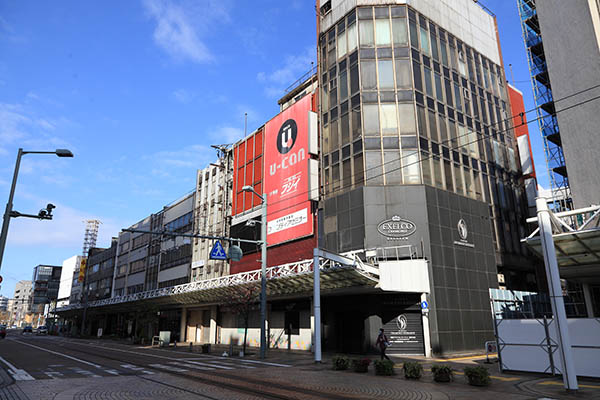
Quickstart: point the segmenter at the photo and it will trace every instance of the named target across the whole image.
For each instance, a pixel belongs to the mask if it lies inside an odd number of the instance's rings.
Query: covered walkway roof
[[[232,298],[232,294],[241,287],[253,286],[260,292],[261,276],[261,270],[255,270],[207,280],[189,283],[181,285],[89,302],[87,306],[89,311],[96,312],[123,312],[139,310],[143,306],[144,308],[204,304],[226,304]],[[321,292],[325,293],[351,287],[374,288],[379,284],[379,272],[377,268],[363,263],[357,255],[358,252],[345,254],[347,259],[353,260],[353,265],[343,265],[328,259],[320,259],[321,279]],[[312,293],[313,287],[313,259],[267,268],[267,295],[269,299],[283,298],[292,295],[308,295]],[[80,313],[84,307],[80,302],[57,309],[56,314],[66,317]]]
[[[586,208],[558,213],[550,213],[553,231],[553,237],[560,274],[562,278],[591,283],[600,283],[600,205]],[[538,227],[531,235],[522,240],[537,256],[543,259],[543,250]],[[537,217],[526,220],[531,223],[537,223]]]

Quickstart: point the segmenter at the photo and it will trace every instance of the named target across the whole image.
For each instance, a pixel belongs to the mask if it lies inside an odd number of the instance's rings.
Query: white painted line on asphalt
[[[290,365],[282,364],[266,362],[262,361],[253,360],[237,359],[237,361],[251,363],[255,363],[259,364],[275,366],[284,367],[293,367]]]
[[[145,374],[153,374],[155,373],[147,370],[142,367],[138,367],[134,365],[130,364],[122,364],[121,367],[123,368],[141,372]]]
[[[151,367],[162,369],[169,371],[176,372],[186,372],[190,370],[175,367],[161,364],[149,364],[150,368]]]
[[[168,363],[171,364],[182,366],[189,368],[201,370],[215,370],[215,368],[211,367],[204,367],[197,365],[192,364],[183,362],[172,361]]]
[[[113,369],[106,369],[103,371],[109,374],[115,375],[119,375],[119,372],[117,370]]]
[[[206,363],[195,361],[188,361],[188,363],[191,363],[196,365],[212,367],[222,369],[224,369],[231,370],[235,368],[221,365],[215,363],[211,363],[205,362]]]
[[[7,365],[9,369],[9,373],[13,376],[14,379],[18,381],[25,380],[36,380],[32,376],[25,371],[25,370],[17,368],[6,360],[0,356],[0,360]]]
[[[106,346],[88,345],[87,346],[105,349],[122,352],[134,354],[151,357],[166,359],[171,360],[180,360],[180,358],[167,357],[146,353],[132,351],[119,349],[111,347]]]
[[[97,364],[93,363],[71,356],[58,352],[47,349],[17,340],[13,339],[13,341],[24,345],[38,349],[44,351],[64,357],[81,363],[96,367],[97,368],[105,368]]]
[[[94,373],[90,371],[84,370],[78,367],[72,367],[68,369],[70,369],[74,372],[88,377],[99,378],[101,378],[101,376]]]
[[[63,374],[57,371],[45,371],[44,374],[48,376],[52,379],[57,379],[60,377],[64,376]]]

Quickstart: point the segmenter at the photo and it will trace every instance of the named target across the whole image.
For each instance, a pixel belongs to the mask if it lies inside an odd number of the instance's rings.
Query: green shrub
[[[355,372],[368,372],[368,366],[370,365],[371,361],[371,360],[367,358],[362,358],[364,359],[356,359],[352,360],[352,366]]]
[[[423,368],[422,365],[417,362],[405,362],[403,366],[404,374],[405,378],[410,379],[417,379],[417,380],[421,378],[423,372]]]
[[[489,375],[489,371],[485,367],[481,366],[476,366],[472,367],[464,367],[464,373],[467,378],[470,385],[477,386],[486,386],[490,384],[491,380]]]
[[[394,368],[394,364],[395,363],[390,360],[376,360],[374,363],[375,371],[376,375],[381,375],[388,376],[396,374],[395,373]]]
[[[433,375],[436,382],[449,382],[452,380],[453,376],[453,372],[451,367],[446,365],[433,365],[431,369],[431,371]]]
[[[348,357],[341,355],[337,355],[332,358],[333,371],[334,370],[347,370],[350,364],[350,361]]]

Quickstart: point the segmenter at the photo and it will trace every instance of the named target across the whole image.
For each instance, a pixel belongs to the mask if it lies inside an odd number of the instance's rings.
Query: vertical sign
[[[273,245],[305,236],[311,235],[313,231],[313,221],[310,202],[308,194],[309,188],[309,176],[308,172],[309,154],[308,114],[311,109],[311,94],[305,97],[275,117],[265,125],[264,162],[264,191],[267,195],[268,202],[267,229],[267,244]]]
[[[82,258],[80,262],[80,267],[79,271],[78,282],[82,283],[84,281],[86,265],[87,260],[84,258]]]

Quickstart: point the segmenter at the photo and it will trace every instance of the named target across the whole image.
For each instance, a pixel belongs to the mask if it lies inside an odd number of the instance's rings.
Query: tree
[[[244,323],[243,353],[246,354],[246,350],[247,334],[249,322],[249,317],[254,305],[258,303],[260,290],[259,288],[253,285],[244,285],[246,286],[234,287],[228,302],[228,306],[232,312],[242,318]]]

